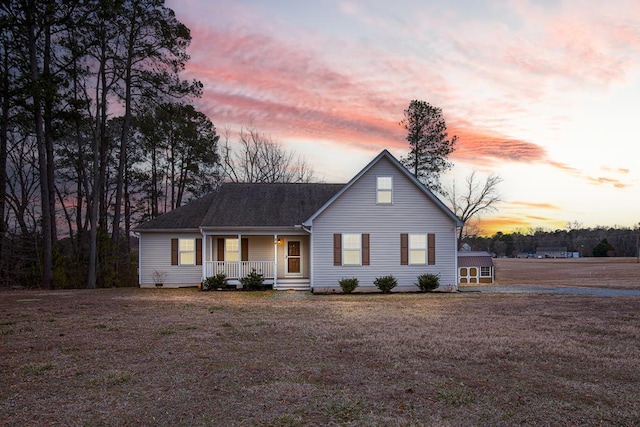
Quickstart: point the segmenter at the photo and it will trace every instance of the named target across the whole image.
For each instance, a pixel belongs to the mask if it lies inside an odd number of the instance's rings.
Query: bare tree
[[[270,138],[254,129],[241,129],[236,150],[232,149],[229,142],[229,129],[224,132],[225,141],[221,149],[221,174],[224,180],[234,182],[263,183],[308,183],[314,179],[314,171],[303,159],[294,152],[283,149],[281,145]]]
[[[458,247],[460,247],[463,237],[470,221],[474,217],[478,218],[481,213],[495,211],[496,205],[503,201],[501,196],[498,191],[498,184],[503,180],[497,175],[493,174],[489,175],[483,183],[477,178],[477,171],[473,170],[465,181],[465,185],[461,191],[458,190],[454,181],[450,187],[446,192],[446,197],[455,213],[464,224],[459,230],[458,239]]]

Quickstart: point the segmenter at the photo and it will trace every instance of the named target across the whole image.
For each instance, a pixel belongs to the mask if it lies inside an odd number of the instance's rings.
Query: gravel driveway
[[[556,287],[548,286],[531,285],[505,286],[484,285],[482,286],[468,286],[460,287],[460,292],[502,293],[543,293],[594,296],[604,297],[625,296],[640,296],[640,290],[618,289],[590,287],[566,287],[560,286]]]

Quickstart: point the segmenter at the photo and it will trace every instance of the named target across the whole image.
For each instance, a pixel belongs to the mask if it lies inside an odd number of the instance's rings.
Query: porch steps
[[[277,279],[277,290],[295,290],[306,291],[310,290],[310,280],[301,278],[296,278],[292,279]]]

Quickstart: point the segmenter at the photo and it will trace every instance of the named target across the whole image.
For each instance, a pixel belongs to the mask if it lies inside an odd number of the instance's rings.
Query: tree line
[[[307,182],[314,179],[311,167],[268,137],[253,129],[241,130],[236,152],[231,148],[229,131],[225,131],[221,157],[218,150],[220,136],[211,120],[195,106],[203,91],[202,82],[180,78],[189,58],[187,50],[191,40],[190,31],[161,0],[5,0],[0,5],[0,286],[81,287],[128,286],[137,284],[137,262],[132,227],[174,209],[212,190],[222,180]]]
[[[202,83],[180,79],[180,74],[189,58],[186,51],[191,39],[189,30],[161,0],[7,0],[0,5],[0,216],[0,280],[4,283],[38,284],[46,288],[61,287],[85,283],[88,288],[136,283],[136,264],[131,252],[130,227],[141,219],[152,217],[181,205],[188,195],[204,192],[215,182],[217,171],[216,129],[209,119],[192,104],[202,93]]]
[[[637,257],[640,237],[640,228],[620,227],[601,227],[585,228],[575,224],[568,224],[565,229],[548,230],[540,228],[517,231],[510,233],[499,232],[489,237],[466,235],[461,242],[468,244],[472,250],[487,251],[497,256],[516,257],[535,253],[537,248],[544,247],[560,247],[567,248],[567,251],[577,253],[582,257],[606,256],[629,257]]]

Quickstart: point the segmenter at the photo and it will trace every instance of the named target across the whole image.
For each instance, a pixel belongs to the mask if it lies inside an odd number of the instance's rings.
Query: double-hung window
[[[178,261],[179,265],[196,265],[196,254],[195,239],[178,239]]]
[[[229,238],[225,240],[225,244],[224,248],[225,252],[224,260],[232,262],[237,262],[239,259],[239,247],[237,238]]]
[[[362,263],[361,253],[362,245],[362,241],[361,234],[342,234],[342,265],[361,265]]]
[[[378,176],[377,179],[377,204],[393,204],[393,180],[391,176]]]
[[[409,234],[409,265],[426,265],[427,261],[427,234]]]
[[[400,265],[436,265],[436,235],[433,233],[412,233],[402,233],[400,236]]]

